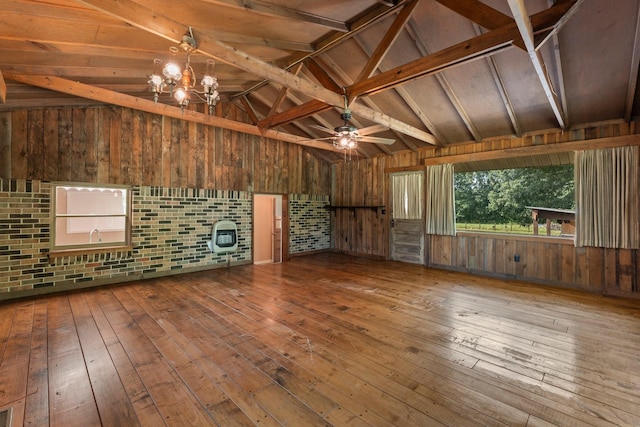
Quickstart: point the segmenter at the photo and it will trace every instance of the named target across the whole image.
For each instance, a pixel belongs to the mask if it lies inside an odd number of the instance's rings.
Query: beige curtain
[[[421,219],[423,214],[423,205],[422,201],[423,187],[423,172],[409,172],[407,173],[391,174],[393,205],[393,217],[396,219]]]
[[[579,151],[575,155],[576,228],[576,246],[589,246],[613,248],[640,248],[638,193],[639,186],[638,179],[639,172],[638,153],[638,146]]]
[[[430,166],[426,168],[426,179],[427,183],[426,194],[426,234],[451,235],[455,235],[455,210],[454,187],[454,173],[452,164]]]

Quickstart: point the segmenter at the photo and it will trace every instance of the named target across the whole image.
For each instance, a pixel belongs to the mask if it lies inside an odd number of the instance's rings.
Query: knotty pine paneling
[[[15,179],[154,186],[260,192],[329,195],[331,166],[300,146],[255,136],[119,107],[70,108],[17,110],[3,113],[0,118],[1,152],[9,154],[0,163],[0,178]],[[245,113],[234,106],[226,106],[217,108],[217,113],[239,120]]]

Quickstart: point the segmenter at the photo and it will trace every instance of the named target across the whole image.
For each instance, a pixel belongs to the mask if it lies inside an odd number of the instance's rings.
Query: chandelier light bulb
[[[180,68],[177,64],[170,62],[165,64],[163,71],[163,75],[171,82],[168,84],[174,83],[178,81],[182,78],[182,73]]]
[[[208,75],[203,76],[203,78],[201,82],[201,84],[204,88],[205,92],[210,92],[210,90],[214,90],[217,89],[218,85],[216,77],[206,74]]]
[[[178,103],[182,106],[184,106],[188,105],[190,99],[190,95],[188,91],[184,88],[182,87],[177,89],[174,93],[174,97]]]
[[[148,84],[149,84],[152,91],[152,92],[157,93],[161,93],[163,89],[164,84],[164,80],[161,75],[156,74],[153,74],[149,76],[149,78]]]

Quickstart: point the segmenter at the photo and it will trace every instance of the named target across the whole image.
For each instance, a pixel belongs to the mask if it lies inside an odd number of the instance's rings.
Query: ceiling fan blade
[[[378,137],[368,136],[362,136],[359,140],[361,142],[376,143],[378,144],[391,145],[396,142],[395,141],[394,139]]]
[[[369,135],[388,130],[389,128],[383,125],[375,125],[359,129],[359,134],[363,136]]]
[[[332,129],[330,129],[320,125],[310,125],[310,127],[320,130],[327,133],[334,134],[335,134],[335,131]]]
[[[304,142],[319,141],[323,141],[332,140],[335,138],[333,137],[326,137],[322,138],[314,138],[303,140],[301,141]]]

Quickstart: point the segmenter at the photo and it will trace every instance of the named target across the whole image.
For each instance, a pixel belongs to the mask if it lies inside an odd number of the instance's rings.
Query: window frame
[[[111,184],[84,183],[68,182],[53,182],[51,185],[51,207],[50,254],[60,254],[70,252],[79,252],[86,253],[99,252],[110,249],[131,248],[132,220],[132,190],[131,186]],[[58,219],[64,217],[93,218],[106,216],[124,218],[125,223],[124,230],[124,240],[76,244],[56,245]],[[109,190],[122,190],[126,191],[126,195],[124,199],[126,203],[124,214],[102,213],[81,215],[83,214],[74,215],[62,214],[58,214],[58,188],[63,187],[86,189]]]
[[[521,233],[513,233],[505,232],[499,229],[495,230],[463,229],[457,227],[458,223],[458,210],[456,209],[455,215],[456,231],[456,235],[467,236],[498,236],[502,238],[506,237],[510,239],[515,238],[513,240],[532,239],[533,241],[543,239],[547,241],[568,242],[573,243],[575,239],[575,234],[571,235],[549,235],[543,234]],[[492,169],[481,169],[473,171],[462,171],[458,172],[454,171],[454,192],[458,192],[455,188],[455,178],[458,174],[484,171],[486,172],[494,170],[506,170],[503,168],[496,168]],[[560,165],[530,166],[508,168],[511,169],[527,169],[543,167],[548,167],[568,165],[568,163]],[[574,224],[577,230],[577,215],[575,215]],[[576,196],[575,181],[574,183],[574,204]],[[528,210],[532,208],[527,206]]]

